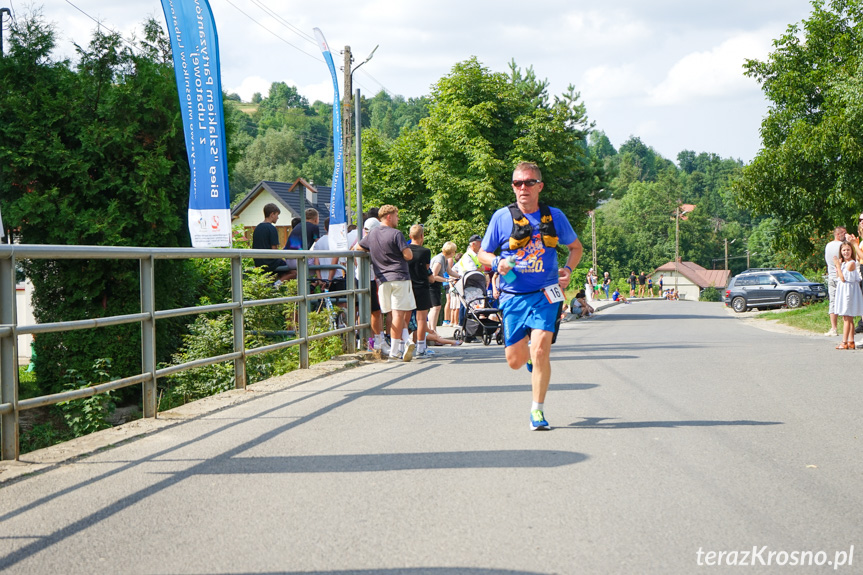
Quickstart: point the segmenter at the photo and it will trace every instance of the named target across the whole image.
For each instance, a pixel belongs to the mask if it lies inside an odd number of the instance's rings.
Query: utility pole
[[[346,196],[345,201],[347,221],[349,225],[352,220],[351,215],[351,153],[353,140],[352,135],[352,114],[353,110],[352,101],[352,76],[351,67],[353,59],[350,46],[345,46],[343,53],[344,57],[344,90],[342,121],[343,155],[343,175],[345,184],[344,188]]]
[[[592,249],[592,266],[595,272],[598,273],[597,258],[596,236],[595,223],[595,210],[591,210],[589,214],[591,221],[591,227]]]
[[[678,200],[676,209],[675,213],[676,225],[676,234],[675,257],[675,286],[674,288],[676,296],[678,293],[678,284],[679,268],[678,264],[679,260],[679,229],[680,207],[680,200]]]

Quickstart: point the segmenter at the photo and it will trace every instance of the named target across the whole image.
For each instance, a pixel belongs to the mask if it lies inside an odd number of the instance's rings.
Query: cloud
[[[585,71],[577,87],[581,92],[585,102],[601,106],[603,101],[618,99],[644,96],[650,88],[650,83],[634,64],[628,64],[620,66],[596,66]]]
[[[253,95],[257,92],[266,97],[272,82],[265,79],[259,76],[250,76],[243,79],[239,86],[225,89],[229,93],[235,93],[239,95],[244,102],[250,102]]]
[[[698,100],[736,96],[757,91],[756,85],[744,76],[742,67],[746,59],[763,58],[768,52],[770,45],[769,36],[762,33],[744,33],[730,38],[711,50],[702,52],[693,52],[680,59],[671,67],[663,81],[650,91],[650,103],[657,106],[682,104]]]

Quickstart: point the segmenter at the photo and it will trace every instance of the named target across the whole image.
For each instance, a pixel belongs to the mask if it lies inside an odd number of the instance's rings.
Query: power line
[[[389,90],[379,81],[373,76],[364,69],[361,71],[366,75],[373,81],[379,85],[383,91],[385,91],[388,95],[393,96],[392,92]]]
[[[134,50],[140,52],[140,48],[132,44],[125,39],[122,34],[104,25],[98,20],[73,3],[69,0],[65,0],[65,2],[80,12],[88,18],[95,22],[99,28],[103,28],[113,34],[118,36],[122,42]]]
[[[324,62],[324,60],[307,52],[299,47],[286,40],[259,22],[240,8],[230,0],[224,0],[229,4],[260,27],[278,39],[313,59],[320,62]]]
[[[268,7],[260,0],[249,0],[281,23],[291,31],[310,43],[317,46],[317,42],[315,38],[289,22],[280,16],[274,11]]]

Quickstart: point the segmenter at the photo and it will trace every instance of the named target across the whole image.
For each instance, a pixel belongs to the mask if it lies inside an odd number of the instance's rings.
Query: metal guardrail
[[[279,257],[298,260],[298,295],[257,300],[243,300],[242,258],[273,258],[273,250],[115,247],[51,245],[0,245],[0,436],[0,460],[17,459],[19,454],[19,413],[25,410],[82,398],[137,384],[142,384],[144,417],[155,417],[157,412],[156,382],[158,378],[190,369],[227,361],[234,361],[235,388],[241,389],[246,386],[246,357],[299,345],[299,368],[309,368],[309,342],[329,336],[365,331],[370,327],[369,262],[368,253],[351,251],[315,251],[285,250],[279,252]],[[140,287],[141,313],[32,325],[17,325],[16,282],[15,273],[16,261],[23,259],[115,259],[135,259],[140,261]],[[18,400],[18,368],[17,339],[18,335],[71,331],[140,322],[142,331],[142,372],[132,376],[80,389],[23,400]],[[231,260],[231,303],[155,311],[154,261],[164,259],[199,259],[226,258]],[[230,310],[233,314],[233,352],[160,369],[156,369],[156,320]],[[299,306],[297,338],[252,349],[245,349],[244,308],[285,303],[305,303]],[[322,294],[309,294],[309,273],[315,269],[307,260],[321,258],[347,258],[347,290]],[[347,327],[315,334],[308,334],[308,304],[326,297],[347,297]],[[360,287],[355,286],[354,257],[360,259]],[[348,337],[347,352],[356,352],[356,337]],[[326,270],[332,266],[317,266]],[[359,324],[355,321],[359,309]]]

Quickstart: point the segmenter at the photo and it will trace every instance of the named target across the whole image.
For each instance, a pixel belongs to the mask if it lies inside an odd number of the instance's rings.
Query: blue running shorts
[[[517,343],[529,335],[531,329],[537,329],[554,333],[556,328],[556,322],[559,315],[560,303],[549,303],[542,291],[529,294],[509,296],[499,304],[503,314],[504,340],[507,347]]]

